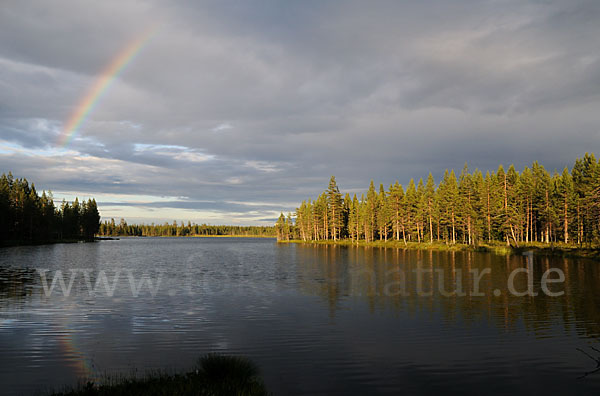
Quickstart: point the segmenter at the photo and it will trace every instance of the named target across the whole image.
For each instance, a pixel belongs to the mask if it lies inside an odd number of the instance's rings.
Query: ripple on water
[[[258,363],[268,385],[276,394],[303,395],[430,393],[449,392],[507,394],[516,392],[594,394],[600,390],[600,376],[576,380],[595,363],[576,348],[592,353],[600,332],[600,312],[591,304],[600,285],[597,264],[579,260],[560,260],[550,263],[568,271],[564,297],[554,299],[542,296],[532,299],[514,298],[505,294],[507,259],[490,255],[438,253],[431,255],[407,251],[291,245],[281,246],[271,240],[177,239],[125,239],[111,243],[53,245],[0,250],[0,381],[10,395],[74,382],[79,376],[105,372],[130,372],[134,369],[187,368],[202,354],[212,351],[247,355]],[[385,296],[384,289],[390,267],[411,270],[417,265],[483,268],[492,264],[495,272],[483,290],[502,289],[502,297],[464,298]],[[75,282],[74,294],[66,298],[59,294],[46,297],[36,268],[44,268],[51,272],[89,269],[93,275],[101,270],[152,276],[162,273],[162,288],[153,296],[146,288],[136,297],[129,291],[128,279],[124,274],[113,296],[88,294],[83,281]],[[357,277],[353,270],[365,270],[371,278]]]

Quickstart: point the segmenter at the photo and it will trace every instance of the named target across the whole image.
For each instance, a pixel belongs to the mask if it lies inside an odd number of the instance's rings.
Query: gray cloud
[[[0,167],[38,182],[44,188],[60,191],[187,197],[186,204],[152,205],[157,212],[166,207],[221,211],[226,222],[228,214],[254,211],[246,206],[231,206],[222,202],[267,202],[257,220],[273,218],[269,211],[293,210],[293,203],[316,195],[326,186],[329,176],[335,173],[342,190],[364,190],[371,178],[386,184],[422,177],[431,171],[438,180],[446,167],[460,169],[466,162],[485,171],[512,162],[519,168],[537,159],[551,169],[571,165],[575,157],[598,148],[600,85],[599,3],[592,1],[428,1],[405,3],[390,1],[240,2],[226,1],[124,2],[109,1],[92,4],[63,0],[51,4],[11,1],[0,9]],[[153,26],[157,32],[99,100],[65,151],[56,147],[66,121],[101,71],[127,44]]]

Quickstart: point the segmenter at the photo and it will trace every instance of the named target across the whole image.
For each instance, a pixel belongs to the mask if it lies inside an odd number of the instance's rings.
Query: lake
[[[465,394],[588,394],[600,392],[600,372],[584,375],[597,367],[600,351],[600,263],[588,260],[540,257],[506,256],[469,252],[444,252],[321,245],[279,244],[273,239],[235,238],[125,238],[113,241],[4,248],[0,250],[0,381],[2,394],[27,394],[77,383],[78,378],[120,373],[131,374],[155,369],[182,370],[192,367],[199,356],[211,352],[246,355],[258,365],[269,389],[276,395],[371,395],[460,393]],[[557,279],[561,273],[565,281],[542,285],[542,275],[551,268],[556,270],[547,279]],[[513,291],[523,294],[530,286],[536,295],[516,296]]]

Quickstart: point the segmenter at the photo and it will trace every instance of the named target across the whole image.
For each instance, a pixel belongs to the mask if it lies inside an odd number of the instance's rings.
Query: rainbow
[[[78,348],[72,333],[66,326],[58,335],[58,339],[63,358],[67,359],[67,365],[73,369],[76,376],[80,379],[89,380],[94,379],[95,375],[95,370],[90,361],[82,351]]]
[[[68,145],[81,125],[91,112],[114,80],[133,60],[154,34],[156,29],[151,29],[132,41],[107,65],[83,98],[76,107],[75,110],[65,124],[59,139],[58,145],[63,148]]]

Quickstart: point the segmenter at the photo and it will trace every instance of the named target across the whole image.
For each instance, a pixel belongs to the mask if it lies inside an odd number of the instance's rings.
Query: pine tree
[[[414,181],[414,179],[410,179],[409,183],[406,190],[405,197],[405,201],[406,219],[408,234],[409,241],[413,241],[413,231],[418,230],[417,223],[417,210],[418,202],[417,193]]]
[[[376,221],[377,215],[378,203],[378,199],[377,194],[375,190],[373,180],[371,180],[368,192],[367,193],[367,203],[368,207],[367,210],[368,220],[368,225],[367,229],[369,234],[369,240],[374,242],[375,236]]]
[[[404,191],[401,185],[396,181],[394,185],[390,185],[389,191],[389,195],[390,209],[391,219],[393,223],[393,231],[395,240],[400,240],[400,232],[402,232],[402,236],[405,246],[406,244],[406,238],[404,222]]]
[[[284,231],[285,231],[285,237],[287,241],[295,237],[295,228],[291,213],[288,213],[287,219],[286,219]]]
[[[377,197],[377,219],[376,219],[379,237],[379,240],[383,240],[387,241],[389,224],[390,222],[390,216],[389,205],[387,195],[384,189],[383,184],[380,184],[380,188],[379,193]]]
[[[358,242],[359,236],[360,220],[358,210],[359,210],[358,205],[358,199],[355,193],[351,202],[350,207],[348,218],[348,231],[350,238],[353,243]]]
[[[359,200],[355,194],[353,200],[347,193],[343,200],[332,176],[329,188],[312,203],[303,202],[297,210],[297,223],[290,233],[309,240],[350,238],[353,242],[363,239],[368,242],[387,239],[390,235],[398,242],[402,231],[402,241],[433,242],[434,238],[451,243],[477,244],[481,239],[490,242],[497,240],[518,246],[522,242],[537,242],[594,243],[600,240],[600,164],[593,155],[588,154],[576,160],[571,173],[566,167],[561,174],[554,172],[551,176],[537,161],[519,173],[512,164],[506,171],[501,164],[495,172],[484,174],[477,169],[471,174],[465,164],[458,181],[454,172],[446,170],[437,189],[431,173],[424,184],[420,178],[417,186],[412,178],[405,191],[399,183],[391,184],[387,193],[381,184],[377,193],[372,180],[367,191]],[[6,177],[0,183],[0,216],[14,216],[15,230],[21,235],[30,228],[23,221],[23,202],[34,202],[33,208],[24,212],[40,211],[43,206],[25,182],[14,183],[17,187],[10,189],[9,202],[13,203],[14,210],[7,209],[2,193],[10,183]],[[66,220],[72,210],[67,203],[61,212]]]
[[[473,234],[474,243],[478,243],[481,239],[483,235],[484,221],[484,203],[481,198],[481,192],[484,185],[484,181],[483,174],[477,168],[471,176],[471,190],[472,196],[471,200],[472,214],[472,225],[471,229]]]
[[[498,224],[502,235],[507,245],[510,245],[511,238],[518,247],[518,242],[516,238],[515,227],[515,219],[517,215],[516,202],[516,186],[518,182],[518,176],[515,171],[513,166],[511,165],[508,172],[505,172],[503,166],[500,165],[496,174],[496,191],[499,192],[496,204],[500,207],[498,211],[501,214],[498,216],[499,222]]]
[[[317,199],[314,203],[313,208],[313,215],[315,227],[316,239],[319,240],[324,239],[328,239],[328,212],[327,197],[325,193],[322,193]]]
[[[342,212],[342,221],[340,233],[340,238],[348,238],[349,234],[349,217],[352,206],[352,200],[350,197],[349,193],[345,193],[347,194],[344,196]]]
[[[529,167],[525,167],[519,178],[519,184],[518,188],[519,192],[519,198],[521,202],[522,214],[524,221],[524,237],[520,240],[527,242],[534,240],[533,233],[533,222],[534,217],[533,213],[534,179],[532,171]]]
[[[372,235],[372,228],[370,228],[371,220],[371,214],[369,211],[369,204],[366,197],[362,193],[361,200],[359,206],[359,218],[362,225],[362,231],[364,238],[366,242],[372,241],[371,237]]]
[[[424,197],[427,215],[428,219],[429,229],[430,243],[433,243],[433,238],[434,234],[433,227],[433,223],[435,204],[434,206],[435,192],[435,185],[434,178],[430,172],[427,181],[424,192]]]
[[[336,183],[335,176],[331,176],[329,187],[327,191],[327,197],[328,199],[327,204],[329,212],[328,226],[331,231],[331,234],[334,241],[338,239],[340,232],[342,224],[342,201],[340,192]]]
[[[590,242],[593,235],[593,231],[595,223],[594,218],[594,211],[597,210],[597,202],[595,202],[595,187],[598,182],[598,165],[593,154],[586,153],[582,159],[577,159],[572,170],[572,175],[577,197],[577,212],[578,234],[578,243]]]
[[[549,243],[552,226],[551,195],[551,178],[547,171],[536,160],[532,166],[532,170],[534,181],[534,202],[533,207],[534,211],[534,215],[537,221],[534,225],[535,228],[539,230],[539,240],[543,242]],[[538,239],[536,231],[535,240]]]
[[[458,200],[458,188],[455,174],[453,170],[449,173],[446,169],[441,183],[438,189],[438,196],[440,201],[439,205],[441,209],[440,214],[442,218],[441,223],[444,228],[443,234],[449,239],[451,239],[452,244],[456,244],[456,223]]]
[[[417,211],[416,215],[417,235],[417,239],[419,243],[424,240],[424,224],[426,223],[427,203],[426,204],[425,189],[422,177],[418,183],[416,193]]]

